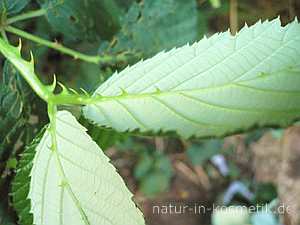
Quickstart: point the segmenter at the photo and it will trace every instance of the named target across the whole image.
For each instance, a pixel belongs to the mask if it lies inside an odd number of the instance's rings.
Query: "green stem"
[[[7,43],[8,41],[8,40],[5,30],[1,29],[1,34],[3,38]]]
[[[18,21],[20,21],[28,19],[42,16],[46,14],[47,12],[47,10],[45,9],[40,9],[38,10],[30,11],[26,13],[21,14],[7,19],[6,24],[9,25]]]
[[[58,105],[86,105],[94,103],[97,100],[95,99],[99,100],[103,98],[101,96],[95,97],[93,97],[84,95],[74,94],[70,94],[66,95],[62,94],[58,94],[56,95],[51,96],[50,101],[51,102]]]
[[[102,61],[107,61],[111,60],[112,56],[107,56],[104,58],[99,57],[101,56],[92,56],[86,55],[68,48],[67,48],[56,42],[52,42],[36,36],[19,29],[11,26],[7,26],[6,28],[5,26],[5,30],[9,32],[25,38],[40,44],[59,51],[67,55],[73,56],[76,59],[80,59],[87,62],[98,64]]]
[[[17,28],[10,26],[8,26],[4,28],[4,29],[9,32],[17,35],[22,37],[40,44],[59,51],[63,53],[71,56],[75,58],[76,59],[78,59],[91,63],[99,64],[101,62],[105,62],[112,61],[114,57],[110,56],[102,56],[104,57],[96,56],[91,56],[84,54],[78,52],[68,48],[61,45],[56,42],[51,42],[26,32]]]
[[[53,95],[51,91],[48,90],[47,86],[44,85],[39,79],[36,75],[34,71],[34,65],[33,56],[30,57],[32,57],[30,62],[27,61],[22,59],[20,51],[21,51],[21,45],[17,48],[13,46],[12,46],[7,42],[1,38],[0,39],[0,51],[17,69],[28,83],[31,87],[37,94],[37,95],[45,101],[48,102],[49,99],[51,95]]]

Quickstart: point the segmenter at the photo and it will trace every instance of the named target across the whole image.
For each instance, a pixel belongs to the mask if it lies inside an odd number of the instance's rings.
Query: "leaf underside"
[[[48,129],[44,135],[36,149],[36,154],[33,163],[33,167],[31,171],[31,178],[29,198],[31,199],[32,211],[34,218],[34,224],[39,225],[103,225],[141,225],[145,223],[142,215],[131,199],[132,195],[126,187],[123,181],[102,151],[97,145],[86,133],[86,129],[78,123],[74,117],[69,112],[61,111],[56,115],[56,124],[55,135],[57,143],[57,148],[51,148],[52,144],[51,136]]]
[[[274,125],[285,126],[289,124],[300,116],[300,26],[297,20],[283,27],[282,27],[279,18],[271,21],[259,22],[250,27],[246,26],[235,36],[231,36],[229,32],[216,34],[208,39],[204,37],[201,41],[165,52],[161,52],[152,58],[138,63],[114,75],[99,87],[94,94],[104,96],[84,108],[86,118],[93,121],[99,125],[114,128],[119,131],[130,131],[134,130],[160,132],[176,131],[180,135],[186,138],[191,137],[223,136],[229,133],[248,129],[253,126],[261,126]]]

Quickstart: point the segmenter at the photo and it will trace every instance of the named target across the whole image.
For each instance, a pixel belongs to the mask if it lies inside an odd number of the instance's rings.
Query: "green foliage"
[[[64,34],[68,38],[72,40],[82,40],[86,39],[95,41],[101,37],[105,39],[110,38],[119,28],[120,24],[119,17],[122,15],[123,11],[117,3],[113,0],[106,0],[102,1],[98,0],[89,0],[85,1],[79,0],[39,0],[39,2],[43,8],[47,9],[47,18],[53,29]]]
[[[39,143],[44,133],[46,128],[43,128],[33,141],[29,144],[21,155],[21,157],[18,163],[16,171],[16,175],[12,183],[11,192],[13,203],[14,208],[18,214],[19,220],[19,224],[26,225],[33,225],[33,217],[30,212],[31,206],[28,196],[30,188],[30,174],[33,164],[33,159],[35,154],[35,150]]]
[[[209,140],[205,142],[201,145],[198,144],[194,144],[187,149],[187,152],[186,152],[189,159],[192,163],[194,165],[202,165],[212,157],[217,154],[221,152],[222,148],[222,141],[217,139],[212,139],[214,140]]]
[[[18,223],[24,225],[37,225],[72,224],[76,225],[113,224],[144,224],[143,216],[131,199],[131,195],[121,178],[96,143],[105,149],[128,138],[118,131],[130,131],[159,134],[175,132],[185,138],[193,137],[222,136],[235,132],[244,131],[256,126],[286,126],[299,119],[300,87],[299,41],[300,33],[299,23],[296,21],[282,28],[278,20],[259,22],[250,28],[246,26],[234,38],[228,32],[217,34],[190,45],[174,48],[198,40],[212,23],[211,16],[222,16],[216,21],[226,21],[229,3],[225,1],[144,0],[140,1],[128,0],[44,0],[32,1],[30,5],[28,0],[1,0],[0,4],[1,26],[0,50],[13,66],[6,61],[3,70],[3,81],[0,85],[0,167],[1,173],[0,190],[7,193],[8,185],[12,184],[12,204],[19,217]],[[173,174],[172,165],[168,157],[160,152],[149,150],[142,150],[132,137],[131,148],[138,161],[134,168],[134,177],[138,182],[140,191],[150,197],[168,190]],[[21,46],[14,47],[8,43],[15,41],[6,32],[13,33],[78,59],[95,64],[79,63],[71,69],[67,59],[44,48],[34,48],[39,74],[59,72],[58,78],[78,89],[82,87],[88,91],[98,88],[93,96],[83,91],[81,94],[54,81],[52,85],[44,85],[36,75],[33,58],[28,62],[21,57]],[[186,151],[193,165],[202,165],[221,149],[222,141],[212,140],[201,144],[194,144]],[[249,224],[249,214],[233,210],[226,214],[214,214],[213,220],[215,224]],[[83,128],[69,112],[57,112],[58,106],[75,105],[85,105],[84,115],[95,124],[91,126],[82,120],[89,131]],[[255,201],[264,203],[276,197],[276,190],[267,187],[257,188]],[[101,84],[113,70],[131,62],[131,54],[137,58],[147,58],[160,51],[157,55],[115,74],[105,82]],[[0,206],[0,224],[10,224],[8,216],[10,211],[9,196],[4,194],[2,201],[6,207]],[[39,126],[43,125],[49,117],[50,123],[47,131],[42,131],[23,153],[22,146],[28,142]],[[65,47],[52,39],[92,53],[100,44],[99,55],[94,56],[86,55]],[[256,214],[251,218],[264,223],[275,224],[273,215]],[[230,161],[230,175],[223,179],[235,179],[244,173]],[[32,98],[32,89],[48,104],[48,118],[42,105]],[[261,129],[245,139],[247,146],[263,133]],[[12,16],[24,8],[35,9],[39,6],[43,9]],[[207,164],[206,170],[209,175],[216,172],[212,165]],[[220,28],[222,23],[214,22],[215,27],[210,32]],[[32,21],[33,17],[43,16],[46,12],[46,18]],[[10,179],[15,168],[17,174],[11,184]],[[25,43],[25,48],[30,49],[34,47]],[[32,34],[36,34],[50,40],[42,39]],[[79,112],[79,107],[70,109]],[[272,135],[281,136],[281,131]],[[20,74],[25,78],[31,88],[25,82]],[[43,79],[49,81],[53,76]]]
[[[80,122],[82,124],[86,127],[88,131],[87,130],[88,133],[92,138],[103,150],[104,151],[108,149],[108,148],[121,143],[123,144],[122,142],[129,138],[127,134],[120,133],[115,131],[116,130],[108,129],[104,129],[102,128],[89,123],[83,118],[79,118],[81,119]]]
[[[140,191],[144,193],[147,197],[153,197],[159,194],[168,190],[170,185],[170,183],[173,173],[172,166],[170,161],[168,157],[157,151],[142,151],[142,155],[141,153],[137,164],[134,169],[134,175],[140,183]]]
[[[254,200],[256,204],[258,204],[262,205],[270,202],[277,197],[277,192],[276,188],[273,184],[269,183],[257,183],[255,187],[255,198]]]
[[[0,135],[1,139],[0,148],[0,154],[4,150],[7,145],[11,144],[11,140],[17,132],[17,129],[23,126],[25,121],[21,119],[23,118],[18,117],[20,116],[21,108],[21,104],[20,100],[18,100],[16,93],[10,92],[10,91],[7,87],[2,84],[0,86],[0,100],[1,104],[0,113]],[[7,129],[10,128],[10,130]]]
[[[206,29],[205,21],[203,16],[196,8],[196,1],[174,0],[146,0],[139,3],[133,3],[123,20],[122,27],[120,31],[115,37],[112,44],[112,49],[108,49],[109,51],[116,52],[124,51],[135,52],[139,52],[145,57],[151,56],[155,53],[164,50],[173,48],[175,46],[179,46],[189,42],[193,42],[203,35]],[[104,50],[107,45],[101,45],[100,52]]]
[[[0,153],[13,144],[14,140],[17,140],[20,134],[21,128],[24,128],[30,111],[30,107],[26,104],[32,99],[31,90],[24,80],[17,71],[11,64],[6,61],[4,65],[3,70],[2,82],[0,85]]]
[[[285,27],[281,27],[280,20],[276,19],[272,21],[260,22],[250,27],[245,26],[234,38],[229,32],[217,34],[208,39],[204,38],[199,42],[166,52],[161,52],[152,58],[145,61],[141,61],[135,65],[115,74],[98,88],[93,95],[103,95],[83,109],[85,116],[99,125],[111,127],[119,131],[130,131],[134,130],[160,132],[175,131],[185,138],[192,137],[223,136],[227,134],[248,129],[254,126],[266,126],[271,125],[286,126],[299,117],[300,91],[299,61],[300,51],[300,45],[296,44],[300,41],[300,26],[297,20]]]
[[[26,7],[30,1],[31,0],[0,0],[0,14],[4,13],[3,12],[9,15],[19,13],[22,9]]]
[[[29,197],[33,206],[31,210],[34,216],[34,224],[39,225],[67,224],[80,225],[101,224],[140,225],[144,224],[144,218],[131,199],[132,195],[126,187],[122,179],[116,171],[102,151],[97,145],[86,133],[86,129],[76,121],[76,119],[69,112],[61,111],[56,115],[49,111],[50,119],[51,123],[37,147],[31,172],[31,176]]]

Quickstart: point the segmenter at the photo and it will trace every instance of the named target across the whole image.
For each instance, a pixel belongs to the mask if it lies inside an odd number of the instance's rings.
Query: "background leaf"
[[[21,132],[21,128],[24,128],[30,112],[31,108],[27,103],[32,100],[32,91],[14,67],[7,61],[4,63],[2,81],[0,85],[0,154],[6,149],[12,146],[14,141],[17,140]]]
[[[26,7],[30,1],[31,0],[0,0],[0,12],[5,12],[9,15],[10,14],[14,14],[19,13],[22,9]]]
[[[123,8],[113,0],[88,0],[84,1],[80,0],[38,0],[42,7],[47,9],[47,18],[49,22],[55,30],[64,34],[69,40],[83,40],[87,39],[92,41],[99,40],[100,37],[107,39],[119,29],[119,18],[123,13]]]
[[[108,51],[117,52],[127,51],[134,52],[139,52],[145,57],[151,56],[155,53],[159,51],[172,48],[176,46],[182,45],[188,42],[192,42],[202,36],[206,30],[206,24],[202,13],[197,10],[196,1],[172,0],[145,0],[139,3],[134,2],[131,6],[122,23],[122,28],[113,41],[113,47]],[[100,53],[108,49],[105,49],[107,45],[103,44],[100,49]]]
[[[221,152],[222,148],[222,141],[221,141],[217,139],[212,139],[214,140],[207,140],[203,145],[195,144],[191,144],[193,145],[189,147],[186,152],[189,159],[192,163],[194,165],[202,165],[212,157],[217,154]]]

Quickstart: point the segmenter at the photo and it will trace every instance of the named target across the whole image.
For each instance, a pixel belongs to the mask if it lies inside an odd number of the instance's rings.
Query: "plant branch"
[[[38,10],[30,11],[26,13],[21,14],[7,19],[6,24],[9,25],[15,23],[15,22],[24,20],[28,19],[42,16],[46,14],[47,12],[47,10],[45,9],[40,9]]]
[[[230,10],[229,14],[230,20],[230,30],[232,35],[235,35],[237,33],[238,29],[238,0],[230,0]]]
[[[34,71],[34,62],[32,54],[31,55],[31,61],[27,61],[21,58],[21,41],[18,47],[15,47],[11,45],[7,42],[1,38],[0,39],[0,52],[14,65],[24,78],[34,91],[35,91],[37,95],[45,101],[48,102],[49,98],[52,93],[47,87],[47,86],[42,83],[36,75]]]
[[[20,29],[10,26],[5,27],[6,32],[7,31],[37,43],[48,47],[56,50],[73,57],[76,59],[78,59],[91,63],[99,64],[102,61],[108,61],[112,60],[112,56],[107,56],[103,57],[97,56],[92,56],[84,54],[63,46],[60,44],[56,42],[52,42],[26,32]]]

